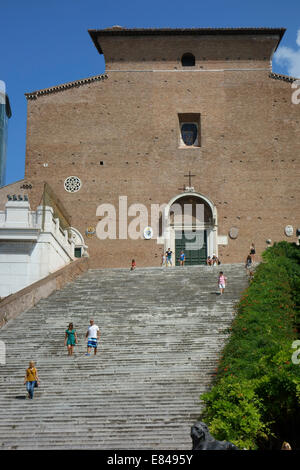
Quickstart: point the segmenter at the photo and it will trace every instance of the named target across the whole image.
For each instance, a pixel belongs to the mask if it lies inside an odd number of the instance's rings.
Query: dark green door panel
[[[206,264],[207,254],[207,231],[205,230],[201,232],[194,232],[190,230],[188,231],[176,232],[175,248],[176,264],[177,265],[181,264],[179,262],[180,252],[183,250],[186,256],[185,265],[193,265]],[[196,249],[189,249],[194,247]],[[199,235],[196,237],[196,233]],[[181,232],[181,239],[180,237]]]

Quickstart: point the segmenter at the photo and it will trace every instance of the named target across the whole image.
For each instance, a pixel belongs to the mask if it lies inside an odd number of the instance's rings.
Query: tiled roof
[[[269,77],[277,80],[281,80],[292,83],[293,82],[300,79],[293,77],[281,74],[277,74],[272,72],[269,75]]]
[[[107,78],[107,74],[102,74],[100,75],[94,76],[82,79],[67,83],[58,85],[53,87],[40,90],[31,92],[32,93],[25,93],[26,98],[27,100],[31,99],[35,99],[39,96],[57,92],[62,91],[75,87],[77,87],[97,81],[103,80]]]
[[[140,28],[135,28],[129,29],[118,26],[113,27],[99,30],[94,29],[88,30],[89,33],[93,41],[95,46],[100,54],[103,54],[102,47],[98,44],[97,37],[102,36],[120,36],[124,35],[129,36],[162,35],[235,35],[258,35],[275,34],[279,35],[278,45],[281,40],[286,30],[285,28],[268,28],[264,27],[258,28],[146,28],[148,29]]]

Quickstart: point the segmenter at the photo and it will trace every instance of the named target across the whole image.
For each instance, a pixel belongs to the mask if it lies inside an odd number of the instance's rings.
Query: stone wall
[[[89,266],[88,258],[81,258],[41,280],[0,301],[0,328],[6,324],[9,320],[14,319],[21,313],[34,306],[43,298],[47,297],[56,290],[60,289],[69,282],[71,282],[88,270]]]

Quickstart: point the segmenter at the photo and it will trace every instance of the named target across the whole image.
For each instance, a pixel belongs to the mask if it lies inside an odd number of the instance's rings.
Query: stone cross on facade
[[[191,178],[195,176],[197,176],[190,173],[192,172],[190,170],[188,175],[184,175],[184,177],[188,177],[189,179],[189,187],[191,187]]]
[[[179,190],[182,190],[186,192],[194,192],[195,190],[193,186],[192,187],[192,183],[191,181],[192,177],[197,176],[190,173],[192,172],[190,170],[188,175],[184,175],[184,177],[188,177],[189,179],[189,185],[187,186],[186,187],[185,184],[183,188],[179,188]]]

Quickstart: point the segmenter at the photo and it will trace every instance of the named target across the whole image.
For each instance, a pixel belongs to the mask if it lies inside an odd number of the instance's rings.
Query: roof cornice
[[[276,80],[280,80],[285,81],[291,83],[300,79],[297,78],[281,74],[276,74],[278,73],[271,72],[269,75],[269,77]]]
[[[109,77],[105,74],[101,74],[101,75],[94,76],[62,84],[52,87],[40,90],[34,91],[29,93],[25,93],[26,99],[28,100],[32,99],[36,99],[40,96],[44,95],[58,92],[66,90],[72,88],[77,87],[91,83],[96,81],[100,81],[108,78]]]
[[[273,34],[280,35],[276,49],[277,48],[286,30],[285,28],[268,28],[264,27],[260,28],[159,28],[161,29],[151,28],[146,29],[140,28],[135,28],[129,29],[119,26],[103,29],[92,29],[88,30],[96,48],[101,55],[103,51],[97,40],[97,37],[114,36],[159,36],[163,35],[167,36],[186,35],[200,35],[198,36],[207,35],[266,35]]]

